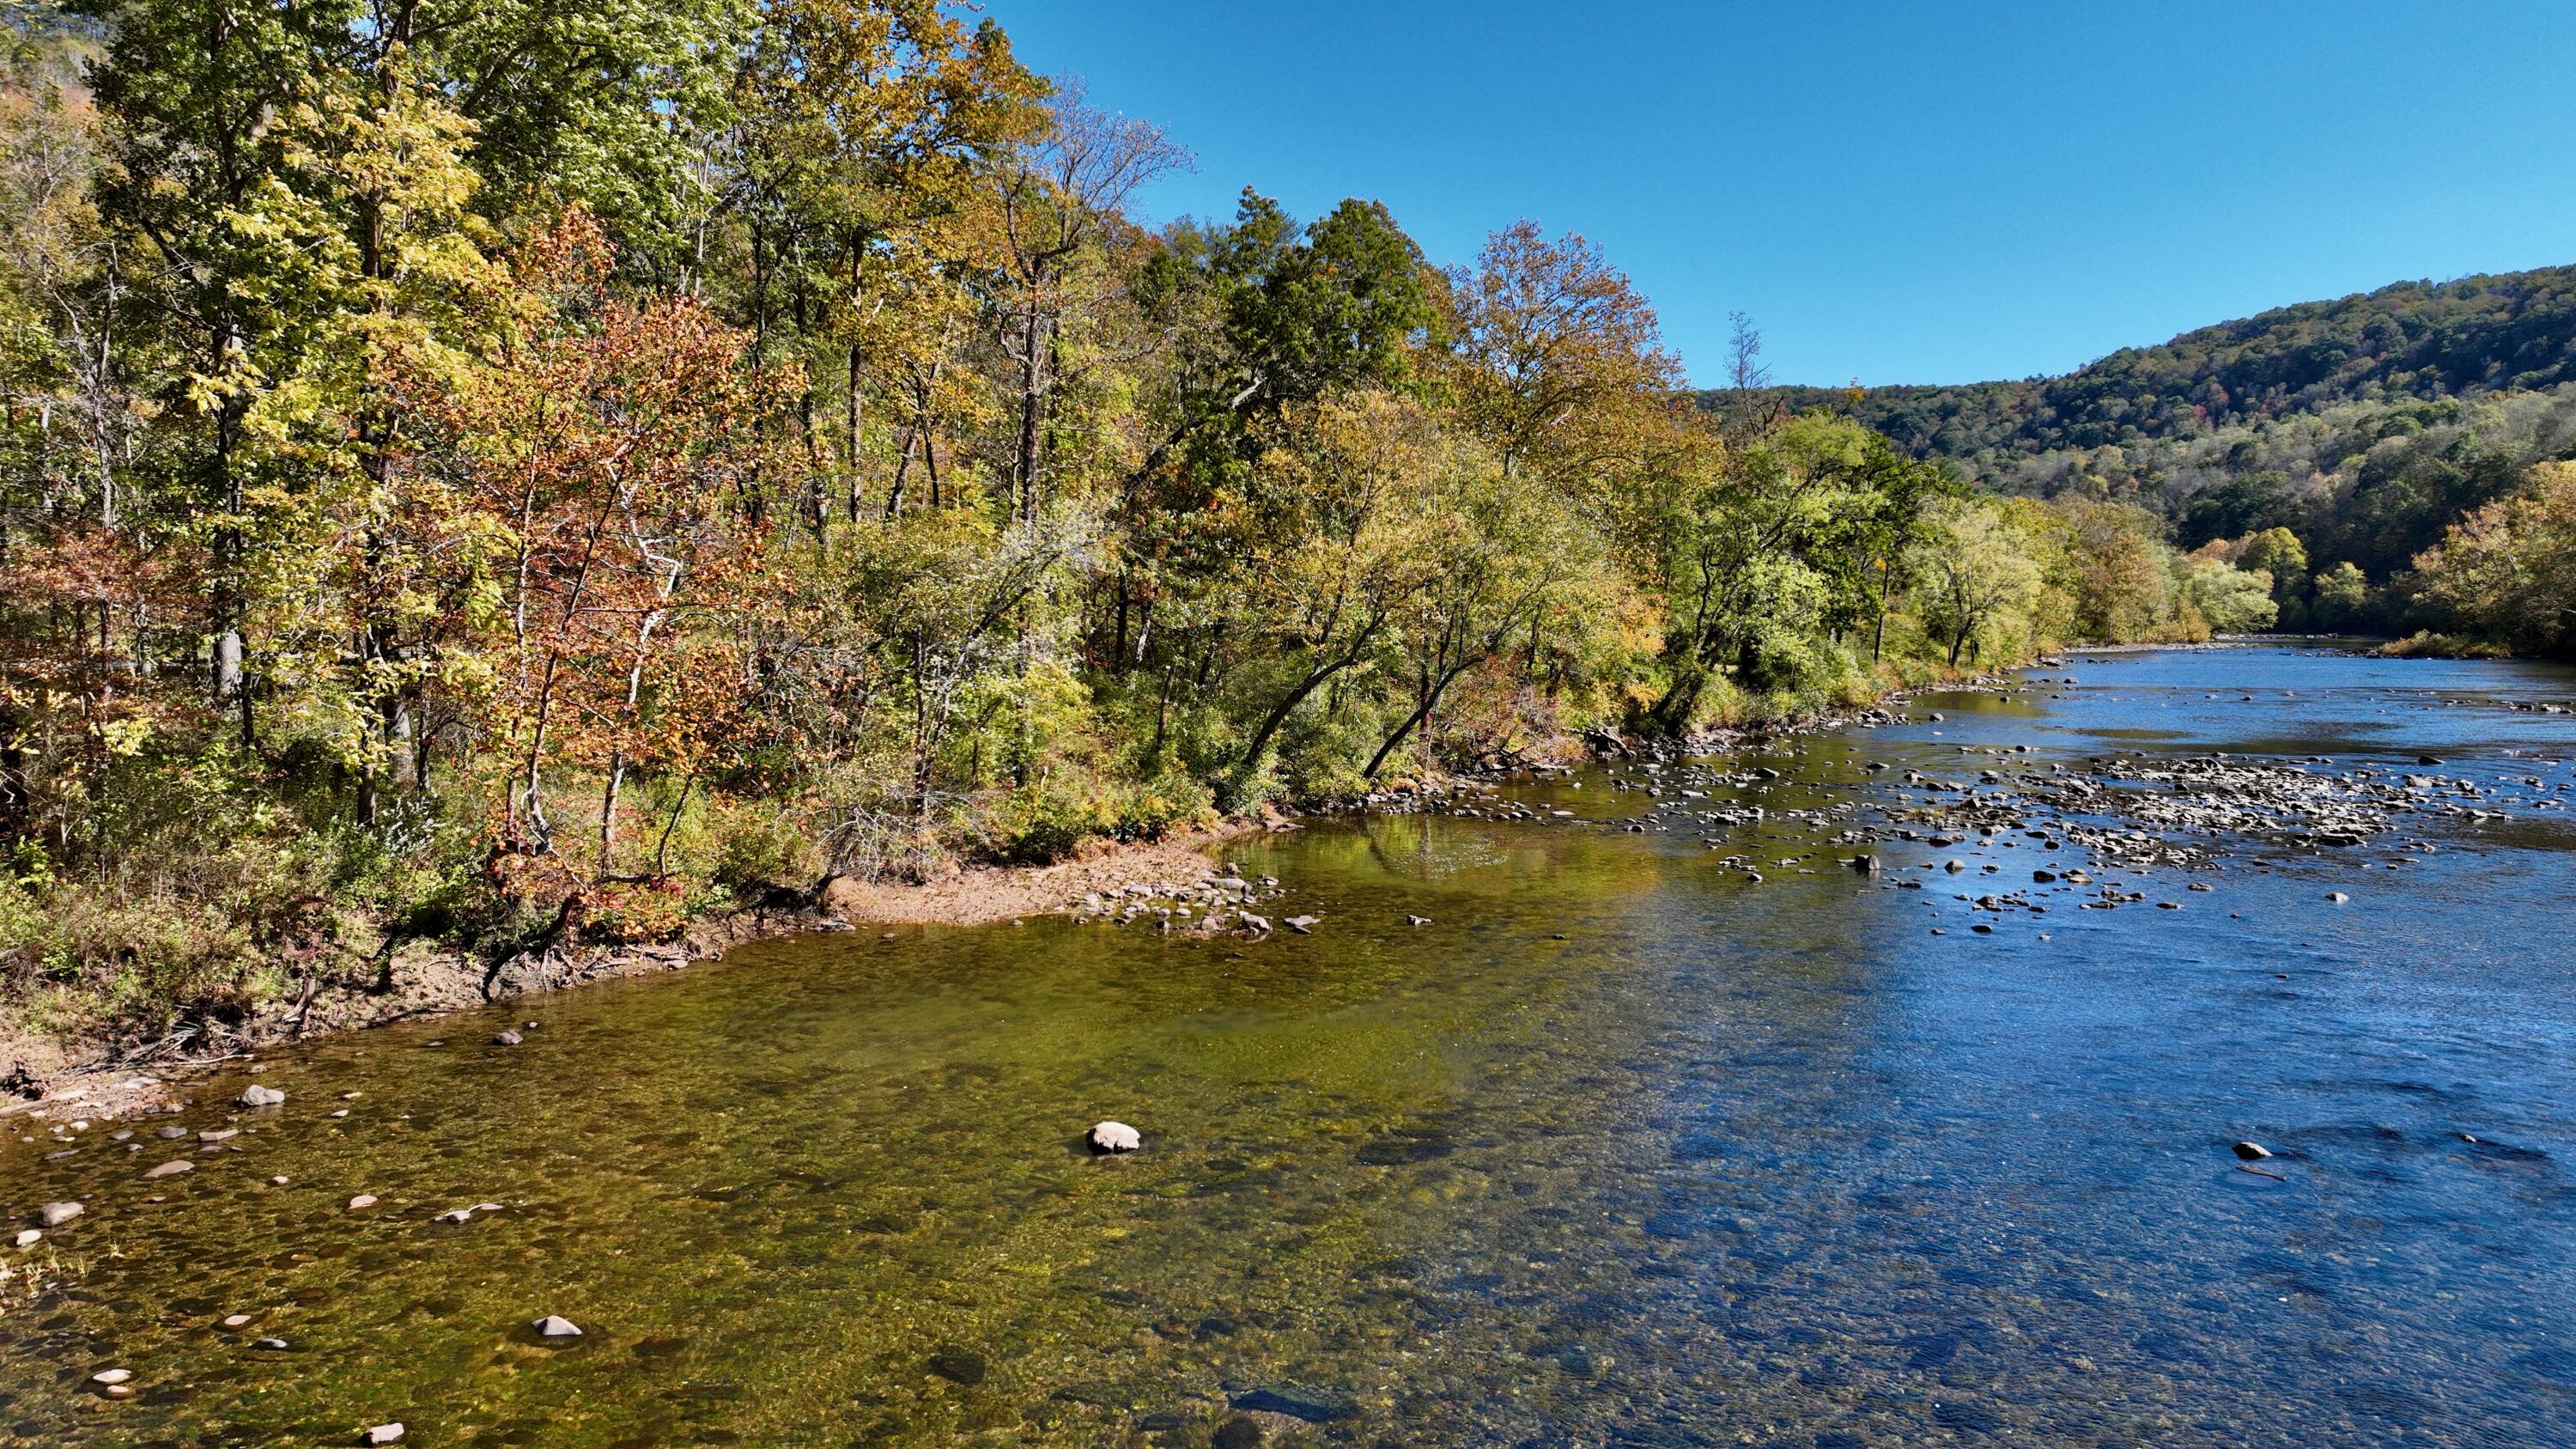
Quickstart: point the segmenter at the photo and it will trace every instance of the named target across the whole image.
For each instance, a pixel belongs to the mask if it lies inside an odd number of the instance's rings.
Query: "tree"
[[[759,573],[760,529],[740,508],[746,479],[794,466],[762,442],[753,423],[765,400],[736,365],[744,344],[696,300],[667,296],[631,302],[606,289],[613,255],[595,224],[576,212],[532,240],[516,265],[520,285],[550,303],[462,386],[432,369],[406,373],[407,401],[433,423],[457,462],[454,507],[472,515],[448,531],[484,537],[488,546],[444,551],[463,574],[458,591],[489,599],[493,746],[505,768],[500,805],[507,861],[565,897],[616,873],[624,788],[635,770],[687,771],[749,691],[747,662],[728,652],[726,632],[692,625],[740,605]],[[599,788],[594,858],[584,871],[559,849],[557,774],[585,776]],[[405,479],[424,493],[447,487],[439,471]]]
[[[719,146],[750,272],[736,306],[755,333],[754,361],[766,367],[774,350],[806,351],[810,384],[796,411],[800,442],[813,462],[801,508],[810,527],[820,530],[836,472],[842,513],[853,522],[864,513],[862,470],[873,452],[866,424],[871,393],[892,399],[901,436],[882,511],[900,513],[903,485],[918,456],[934,479],[964,369],[951,367],[973,308],[971,273],[998,260],[978,223],[973,193],[983,182],[983,157],[997,147],[1032,143],[1047,118],[1036,102],[1044,85],[1020,66],[1000,29],[988,20],[971,32],[938,0],[784,0],[771,6],[737,91],[738,121]],[[837,429],[822,424],[827,408],[840,412]]]
[[[2273,579],[2268,573],[2235,568],[2220,559],[2192,557],[2182,561],[2183,594],[2206,619],[2211,629],[2219,634],[2245,634],[2269,629],[2278,621],[2278,606],[2273,597]]]
[[[2576,461],[2533,466],[2515,495],[2472,511],[2448,529],[2440,542],[2414,559],[2415,591],[2420,601],[2441,611],[2452,626],[2523,649],[2545,651],[2563,648],[2576,634]]]
[[[2314,576],[2309,621],[2315,627],[2328,630],[2349,630],[2362,620],[2369,607],[2369,588],[2366,577],[2356,565],[2344,560]]]
[[[1510,472],[1529,468],[1567,488],[1595,494],[1628,456],[1640,419],[1661,416],[1665,399],[1679,380],[1678,362],[1662,348],[1654,311],[1593,244],[1576,234],[1550,240],[1526,219],[1491,236],[1473,266],[1450,274],[1452,367],[1449,378],[1461,417]]]
[[[2295,627],[2305,621],[2305,598],[2309,575],[2309,557],[2298,536],[2285,527],[2273,527],[2245,538],[2236,546],[2234,561],[2240,569],[2268,574],[2272,578],[2278,620],[2284,627]]]
[[[1121,300],[1120,274],[1104,250],[1121,234],[1121,210],[1138,190],[1167,171],[1189,165],[1189,154],[1151,123],[1091,108],[1079,84],[1063,83],[1045,103],[1049,124],[1038,138],[1003,151],[992,178],[990,199],[1004,262],[995,302],[1001,315],[1000,346],[1012,372],[1010,409],[1015,426],[1006,469],[1015,513],[1032,521],[1049,496],[1050,430],[1059,389],[1084,368],[1083,354],[1101,341],[1091,333]]]
[[[1931,508],[1925,531],[1914,547],[1914,570],[1920,582],[1919,608],[1928,626],[1949,639],[1947,661],[1955,668],[1970,645],[1983,645],[1985,631],[2029,602],[2041,584],[2040,568],[2031,558],[2027,538],[2011,527],[1994,506],[1969,500],[1947,500]]]

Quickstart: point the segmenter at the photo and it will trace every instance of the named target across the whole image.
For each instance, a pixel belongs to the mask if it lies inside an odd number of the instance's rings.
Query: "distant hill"
[[[1822,406],[1861,419],[1916,456],[1941,458],[1997,490],[2049,494],[2070,491],[2147,506],[2169,517],[2186,546],[2277,524],[2299,532],[2317,563],[2351,559],[2379,581],[2430,543],[2459,511],[2491,499],[2533,461],[2576,454],[2576,265],[2450,280],[2406,282],[2334,300],[2302,303],[2188,332],[2158,346],[2123,349],[2064,376],[1949,386],[1769,389],[1770,396],[1796,410]],[[1711,391],[1702,404],[1722,407],[1728,395]]]

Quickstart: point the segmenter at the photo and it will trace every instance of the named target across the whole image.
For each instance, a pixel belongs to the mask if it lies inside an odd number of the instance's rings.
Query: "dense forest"
[[[2307,561],[2341,579],[2319,606],[2316,581],[2279,588],[2284,626],[2461,629],[2473,638],[2530,647],[2556,643],[2563,608],[2538,608],[2526,592],[2512,604],[2426,573],[2459,554],[2431,552],[2463,518],[2552,486],[2534,466],[2576,456],[2576,266],[2405,284],[2327,302],[2306,303],[2183,334],[2158,347],[2122,350],[2063,377],[1945,387],[1768,388],[1764,396],[1782,409],[1827,408],[1879,430],[1912,458],[1943,460],[2002,493],[2121,501],[2157,512],[2181,548],[2241,550],[2241,539],[2287,529]],[[1735,408],[1732,392],[1702,395],[1711,408]],[[2358,611],[2347,604],[2356,581],[2368,591]]]
[[[929,0],[560,0],[546,5],[389,0],[241,9],[207,0],[89,0],[74,12],[13,7],[0,150],[0,966],[17,1027],[138,1033],[237,1016],[326,979],[373,980],[394,941],[428,937],[491,953],[670,936],[697,914],[846,875],[916,879],[1265,807],[1350,800],[1402,776],[1565,756],[1606,732],[1671,736],[1846,702],[2084,639],[2186,639],[2267,625],[2311,570],[2264,530],[2188,555],[2125,496],[1990,497],[1829,409],[1694,408],[1648,302],[1583,238],[1503,223],[1475,256],[1437,266],[1373,200],[1298,219],[1251,189],[1231,216],[1146,224],[1139,191],[1192,159],[1176,139],[1026,69],[995,20]]]

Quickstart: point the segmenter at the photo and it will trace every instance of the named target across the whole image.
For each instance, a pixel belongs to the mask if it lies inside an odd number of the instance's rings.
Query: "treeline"
[[[1509,225],[1463,266],[1433,267],[1383,206],[1355,199],[1304,222],[1248,190],[1232,218],[1144,227],[1132,198],[1188,156],[1170,137],[1027,72],[997,25],[926,0],[225,6],[198,0],[103,0],[77,19],[21,10],[0,129],[0,374],[10,398],[0,456],[0,951],[21,1020],[41,1027],[236,1015],[321,979],[367,979],[396,939],[427,935],[486,948],[669,935],[699,910],[840,874],[930,876],[963,857],[1036,858],[1281,799],[1348,799],[1398,774],[1561,754],[1587,730],[1664,732],[1805,709],[2079,638],[2195,637],[2260,614],[2271,585],[2247,566],[2175,553],[2138,509],[1983,499],[1867,428],[1826,414],[1717,416],[1691,405],[1646,301],[1583,239]]]
[[[2312,571],[2278,589],[2280,628],[2460,629],[2501,641],[2535,636],[2463,615],[2419,573],[2417,561],[2466,516],[2537,487],[2534,466],[2576,455],[2576,267],[2438,282],[2407,283],[2331,302],[2307,303],[2185,334],[2157,348],[2125,349],[2064,377],[1950,387],[1771,390],[1776,407],[1829,407],[1882,431],[1911,456],[1945,460],[1999,492],[2133,503],[2166,517],[2178,547],[2240,555],[2254,536],[2286,528]],[[2354,571],[2364,584],[2360,605],[2350,603]],[[1737,405],[1723,393],[1705,400],[1720,409]]]

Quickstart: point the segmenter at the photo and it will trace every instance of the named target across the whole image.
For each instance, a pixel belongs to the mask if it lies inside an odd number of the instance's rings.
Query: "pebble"
[[[583,1330],[559,1315],[548,1315],[532,1323],[533,1330],[542,1338],[575,1338],[583,1336]]]
[[[1106,1120],[1092,1125],[1087,1134],[1087,1142],[1095,1153],[1121,1153],[1137,1151],[1141,1146],[1141,1134],[1132,1126],[1113,1120]]]
[[[287,1099],[282,1091],[254,1083],[245,1089],[238,1100],[241,1106],[247,1108],[260,1108],[281,1105]]]
[[[42,1240],[43,1234],[41,1230],[31,1228],[22,1230],[15,1235],[15,1246],[22,1249],[32,1246]]]
[[[365,1445],[379,1446],[397,1443],[404,1437],[405,1427],[401,1422],[392,1422],[372,1427],[364,1431],[360,1437],[360,1442]]]
[[[236,1329],[246,1326],[253,1321],[252,1315],[244,1313],[237,1313],[225,1317],[222,1321],[223,1326],[230,1329]]]
[[[377,1204],[379,1200],[376,1196],[369,1194],[358,1194],[349,1199],[346,1210],[353,1212],[363,1210]]]
[[[155,1135],[162,1140],[177,1140],[188,1136],[187,1129],[175,1124],[166,1124],[156,1129]]]
[[[1430,918],[1408,914],[1405,919],[1408,926],[1417,928],[1432,925]]]
[[[102,1387],[100,1391],[103,1397],[115,1400],[125,1400],[135,1397],[137,1390],[131,1384],[115,1384]]]
[[[1285,923],[1294,931],[1300,934],[1311,934],[1311,927],[1318,923],[1321,918],[1311,915],[1301,915],[1286,918]]]
[[[290,1347],[285,1340],[273,1337],[264,1337],[254,1341],[252,1347],[259,1350],[275,1352],[287,1351]]]
[[[2329,902],[2339,904],[2348,902],[2350,898],[2347,893],[2338,891],[2328,893],[2326,898]]]
[[[192,1161],[185,1159],[177,1159],[157,1165],[142,1175],[147,1178],[158,1178],[180,1174],[192,1171],[195,1165]]]
[[[77,1201],[57,1201],[45,1203],[40,1210],[39,1220],[44,1228],[59,1227],[82,1215],[85,1210],[84,1204]]]
[[[91,1375],[91,1381],[102,1386],[113,1386],[128,1382],[134,1376],[130,1370],[119,1367],[100,1371]]]
[[[516,1031],[505,1030],[496,1034],[492,1039],[493,1044],[505,1047],[514,1047],[523,1043],[523,1037]]]
[[[291,1180],[287,1175],[280,1174],[271,1176],[269,1181],[272,1186],[288,1186]]]

